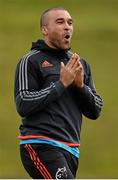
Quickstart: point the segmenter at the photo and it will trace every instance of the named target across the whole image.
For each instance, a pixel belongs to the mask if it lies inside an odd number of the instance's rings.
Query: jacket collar
[[[52,55],[52,54],[57,56],[64,57],[66,57],[64,58],[68,57],[68,53],[69,49],[67,50],[59,49],[55,49],[50,47],[46,44],[44,40],[41,39],[37,40],[38,41],[32,43],[31,51],[32,50],[40,50],[48,53]]]

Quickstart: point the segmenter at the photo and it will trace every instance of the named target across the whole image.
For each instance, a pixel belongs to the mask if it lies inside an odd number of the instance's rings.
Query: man
[[[37,179],[73,179],[75,178],[78,165],[81,126],[82,122],[82,114],[91,119],[97,119],[101,113],[102,101],[99,95],[97,95],[92,79],[90,67],[87,63],[76,54],[69,51],[70,48],[71,38],[73,34],[73,21],[68,11],[60,7],[58,8],[52,8],[47,10],[42,14],[40,23],[44,40],[39,40],[33,44],[30,52],[25,55],[17,65],[15,80],[15,98],[17,110],[22,118],[22,123],[20,127],[20,150],[22,162],[26,170],[32,178]]]

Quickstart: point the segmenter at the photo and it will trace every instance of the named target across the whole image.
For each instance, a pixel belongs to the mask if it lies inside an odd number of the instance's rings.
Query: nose
[[[71,28],[68,22],[65,22],[64,26],[65,30],[69,30]]]

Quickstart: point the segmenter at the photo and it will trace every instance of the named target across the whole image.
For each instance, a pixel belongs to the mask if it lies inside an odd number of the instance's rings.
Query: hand
[[[67,87],[71,84],[72,84],[76,76],[78,71],[79,71],[80,67],[78,59],[78,56],[75,54],[73,54],[68,63],[67,63],[65,66],[63,62],[61,62],[60,76],[60,80],[63,84],[66,88]]]
[[[75,77],[74,81],[74,85],[75,85],[80,88],[83,88],[84,84],[84,70],[82,64],[81,64],[79,55],[75,55],[78,56],[76,58],[78,59],[78,63],[79,67],[78,65],[78,70]]]

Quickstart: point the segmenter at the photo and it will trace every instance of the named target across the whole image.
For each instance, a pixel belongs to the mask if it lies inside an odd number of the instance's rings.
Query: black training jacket
[[[82,115],[83,115],[91,119],[95,119],[99,117],[101,110],[102,104],[102,100],[100,96],[96,92],[93,82],[91,74],[90,67],[85,60],[81,59],[81,62],[84,68],[84,81],[85,85],[81,90],[73,85],[71,85],[67,88],[65,88],[59,79],[60,75],[60,62],[67,63],[72,54],[70,51],[60,50],[53,49],[47,46],[43,40],[39,40],[32,44],[31,51],[25,55],[23,57],[18,64],[16,69],[15,80],[15,97],[16,107],[18,112],[22,118],[22,122],[20,127],[20,131],[22,136],[31,135],[39,135],[46,136],[52,138],[56,140],[68,142],[73,143],[80,143],[80,135],[82,120]]]

